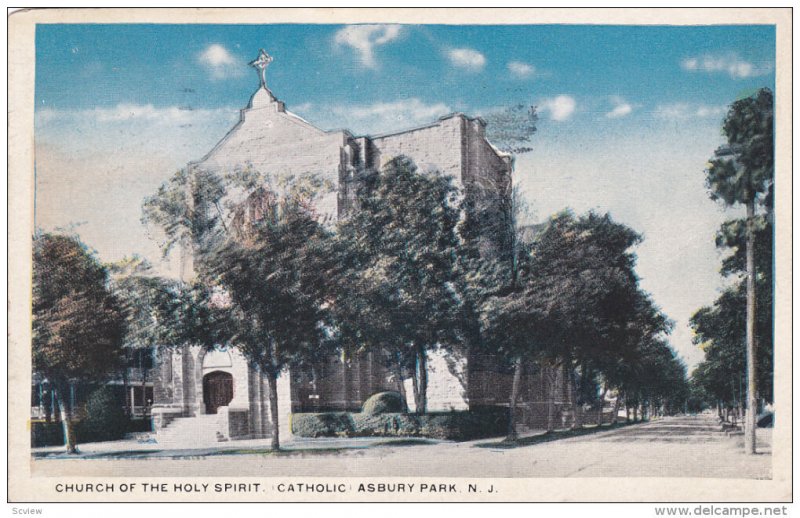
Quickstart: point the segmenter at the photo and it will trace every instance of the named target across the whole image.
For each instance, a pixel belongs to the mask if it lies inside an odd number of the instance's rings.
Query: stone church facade
[[[261,71],[261,85],[240,114],[240,120],[206,156],[191,166],[219,172],[247,166],[272,175],[300,176],[313,174],[336,187],[318,202],[317,209],[326,221],[333,221],[349,212],[362,174],[379,169],[399,154],[411,158],[423,172],[437,170],[453,177],[466,193],[479,197],[484,205],[502,215],[510,196],[513,158],[493,147],[485,137],[485,122],[456,112],[420,127],[378,136],[356,136],[345,130],[324,131],[287,110],[266,86],[265,67],[271,60],[264,52],[253,64]],[[268,436],[271,429],[267,380],[234,349],[219,349],[208,352],[200,347],[186,346],[177,351],[159,350],[152,413],[159,440],[220,440]],[[278,380],[279,425],[283,437],[290,437],[290,413],[338,410],[357,410],[370,395],[387,390],[399,390],[408,394],[409,409],[414,409],[410,379],[400,380],[390,374],[381,358],[372,353],[344,362],[337,356],[310,368],[283,373]],[[462,410],[481,405],[507,405],[512,375],[501,370],[491,357],[453,359],[434,352],[429,361],[429,411]],[[524,375],[521,396],[523,416],[541,415],[548,376],[532,373]],[[498,235],[487,235],[487,241],[498,241]]]

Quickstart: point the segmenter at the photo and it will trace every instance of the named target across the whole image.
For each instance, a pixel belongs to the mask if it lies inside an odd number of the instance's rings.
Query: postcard
[[[14,502],[599,502],[791,502],[791,10],[763,9],[49,9],[17,11],[9,17],[9,501]]]

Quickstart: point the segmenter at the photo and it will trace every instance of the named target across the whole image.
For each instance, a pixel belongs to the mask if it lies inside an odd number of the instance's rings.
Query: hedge
[[[64,446],[63,428],[60,422],[31,421],[31,443],[32,447],[54,446]],[[147,432],[152,430],[151,419],[136,419],[134,420],[126,418],[124,425],[125,433]],[[75,427],[78,444],[108,440],[115,440],[105,437],[93,436],[80,421],[75,421]]]
[[[500,436],[507,432],[508,409],[501,407],[489,407],[480,410],[466,411],[437,412],[425,414],[403,413],[391,413],[375,414],[339,412],[319,413],[302,413],[292,414],[291,421],[292,434],[302,437],[422,437],[446,440],[462,441]]]

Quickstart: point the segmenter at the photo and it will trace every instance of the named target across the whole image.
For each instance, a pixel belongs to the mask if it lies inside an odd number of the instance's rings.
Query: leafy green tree
[[[641,343],[638,351],[634,369],[627,385],[626,397],[634,409],[634,419],[638,418],[638,408],[642,408],[642,418],[658,413],[672,414],[682,411],[685,407],[689,392],[686,367],[669,344],[663,337],[653,336]]]
[[[633,343],[629,336],[632,323],[642,313],[639,309],[647,300],[638,287],[638,279],[634,273],[635,258],[629,250],[641,239],[634,231],[603,216],[591,213],[576,219],[569,211],[553,217],[540,231],[529,248],[523,250],[518,261],[518,275],[506,291],[488,299],[481,313],[486,342],[491,349],[514,361],[536,361],[550,372],[563,368],[570,383],[575,369],[579,364],[585,371],[607,365],[609,356],[622,361],[627,352],[625,348]],[[653,311],[651,327],[653,333],[666,327],[666,320],[657,311]],[[548,396],[548,430],[553,428],[554,393]],[[577,400],[573,400],[573,411],[576,415]],[[578,426],[577,420],[573,419],[573,426]]]
[[[332,332],[326,318],[330,294],[326,290],[325,273],[329,268],[326,241],[328,235],[314,210],[314,195],[320,186],[314,179],[287,179],[280,189],[272,187],[271,180],[248,169],[221,176],[206,170],[180,171],[153,196],[145,200],[143,220],[162,228],[166,236],[163,247],[167,251],[178,244],[190,250],[196,277],[182,297],[182,311],[188,321],[181,333],[180,339],[209,347],[222,342],[235,346],[268,380],[272,422],[272,449],[280,448],[278,411],[277,378],[286,368],[330,354]]]
[[[486,124],[486,138],[504,152],[518,154],[526,153],[532,150],[529,143],[537,130],[538,115],[536,107],[522,104],[518,104],[499,110],[493,111],[482,116]]]
[[[736,101],[731,106],[723,123],[723,132],[728,140],[728,146],[717,151],[706,172],[706,180],[712,199],[718,200],[727,206],[742,204],[746,207],[745,256],[747,295],[746,313],[747,389],[747,399],[748,407],[745,424],[745,448],[748,453],[756,453],[757,369],[755,238],[755,222],[757,201],[763,200],[774,180],[774,105],[772,92],[765,88],[753,95]]]
[[[124,314],[117,298],[108,290],[108,272],[76,237],[45,233],[35,235],[33,242],[33,333],[32,350],[33,368],[47,379],[55,390],[61,416],[67,453],[77,453],[73,421],[73,410],[68,403],[71,383],[101,381],[116,369],[120,362],[125,328]]]
[[[458,226],[460,215],[458,192],[449,177],[435,174],[421,174],[408,158],[398,157],[389,162],[382,170],[368,177],[358,194],[357,210],[339,222],[337,230],[337,261],[335,313],[347,350],[387,350],[400,366],[413,365],[414,394],[417,412],[425,413],[427,409],[427,358],[429,351],[439,347],[451,348],[458,338],[457,324],[461,305],[458,264],[459,244]]]
[[[599,378],[598,383],[602,382],[603,390],[598,402],[598,425],[602,419],[602,404],[606,394],[610,390],[615,392],[617,397],[613,411],[615,421],[622,401],[631,402],[638,402],[637,392],[643,371],[649,367],[649,358],[646,353],[649,344],[668,333],[672,324],[645,292],[637,290],[632,297],[626,324],[624,329],[619,329],[607,354],[595,355],[589,361]]]
[[[715,400],[728,407],[740,407],[743,402],[742,386],[746,386],[746,336],[745,331],[746,317],[742,309],[746,304],[746,286],[740,282],[722,293],[713,305],[702,308],[695,313],[689,322],[695,333],[694,342],[704,349],[705,358],[701,365],[703,369],[696,374],[703,374],[699,381],[707,393],[714,395]],[[761,345],[757,351],[758,372],[757,387],[758,393],[768,401],[772,400],[773,395],[772,334],[772,302],[771,285],[764,284],[760,280],[758,294],[756,331]]]
[[[187,310],[187,287],[182,282],[157,276],[148,262],[137,255],[110,265],[111,288],[121,304],[126,321],[126,331],[124,339],[124,346],[129,360],[136,355],[149,354],[181,345],[190,340],[187,335],[191,312]],[[144,396],[148,373],[147,362],[142,363],[141,388]],[[128,384],[127,373],[128,361],[123,367],[123,378],[126,389]]]
[[[246,228],[239,228],[240,238],[229,239],[202,258],[200,277],[209,285],[219,286],[220,290],[208,302],[223,313],[219,320],[225,324],[223,334],[231,345],[235,347],[266,376],[268,382],[272,427],[271,447],[276,450],[280,448],[277,385],[277,377],[288,368],[321,359],[330,354],[331,331],[327,308],[330,293],[326,290],[326,272],[329,268],[325,242],[329,235],[306,204],[291,195],[280,195],[262,188],[253,192],[245,203],[249,207],[264,208],[257,217],[246,222]]]
[[[145,198],[142,209],[142,223],[146,225],[155,225],[163,231],[163,240],[159,243],[165,258],[177,246],[181,247],[181,251],[191,256],[204,253],[220,238],[227,229],[225,221],[227,215],[222,205],[232,176],[224,176],[199,168],[180,169],[166,182],[160,186],[155,194]]]

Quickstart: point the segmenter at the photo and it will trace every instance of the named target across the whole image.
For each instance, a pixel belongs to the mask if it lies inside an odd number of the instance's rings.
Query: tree
[[[518,261],[518,275],[506,291],[489,298],[483,308],[482,321],[488,347],[515,362],[521,360],[539,362],[549,373],[562,368],[569,383],[574,383],[573,374],[576,367],[582,366],[584,372],[605,365],[609,357],[622,359],[626,353],[625,347],[633,343],[629,336],[632,322],[643,314],[639,307],[649,301],[638,288],[638,280],[634,271],[635,258],[629,249],[641,240],[633,230],[612,221],[608,215],[602,216],[593,213],[577,218],[567,211],[554,216],[539,232],[529,249],[524,248]],[[658,311],[653,311],[648,323],[653,332],[662,330],[668,324]],[[553,428],[555,394],[551,391],[548,398],[548,430]],[[577,399],[573,398],[573,427],[579,426],[577,418]],[[549,385],[554,386],[555,376],[551,376]]]
[[[32,350],[33,368],[47,379],[54,388],[59,406],[67,453],[77,453],[73,422],[73,409],[68,403],[71,385],[77,382],[97,382],[115,370],[120,363],[125,325],[123,313],[118,300],[109,290],[107,271],[77,237],[43,233],[35,235],[33,243],[33,333]]]
[[[190,312],[186,312],[187,294],[185,285],[179,281],[168,279],[155,275],[150,264],[142,258],[135,256],[110,265],[111,288],[120,302],[126,321],[126,332],[124,338],[124,345],[128,358],[135,355],[150,354],[161,348],[170,348],[186,343],[188,339],[186,335],[191,321]],[[143,361],[141,383],[143,398],[144,396],[148,373],[147,363]],[[127,389],[127,372],[128,362],[123,367],[123,377]]]
[[[388,350],[398,366],[413,365],[414,394],[417,412],[425,413],[427,409],[427,354],[437,347],[452,347],[458,336],[456,326],[461,299],[458,292],[459,217],[460,211],[456,188],[449,177],[436,174],[421,174],[408,158],[398,157],[389,162],[382,170],[369,176],[359,191],[356,210],[340,221],[336,238],[337,248],[336,300],[334,310],[348,350]]]
[[[686,367],[666,340],[662,337],[652,336],[640,343],[633,370],[626,386],[626,395],[634,405],[634,420],[638,414],[638,407],[642,408],[642,418],[662,413],[673,414],[683,410],[689,394],[689,388],[686,376]]]
[[[654,343],[665,343],[664,336],[671,328],[672,324],[645,292],[638,290],[633,294],[627,318],[627,323],[624,329],[620,329],[615,338],[616,346],[605,354],[595,355],[590,362],[595,368],[598,375],[602,377],[603,389],[599,402],[598,425],[602,417],[602,405],[605,394],[610,390],[614,390],[617,395],[613,412],[615,421],[623,398],[627,404],[632,402],[637,403],[640,399],[641,380],[648,380],[651,374],[642,374],[651,368],[652,358],[648,353]]]
[[[746,285],[740,282],[724,291],[713,305],[699,309],[691,318],[690,324],[695,333],[694,342],[704,349],[705,358],[694,375],[707,394],[714,396],[713,405],[720,403],[726,407],[742,408],[744,395],[742,389],[747,384],[746,343],[746,315],[742,310],[746,305]],[[756,325],[760,346],[757,351],[758,373],[757,392],[768,401],[772,400],[773,389],[772,370],[772,305],[771,285],[760,279],[759,282]]]
[[[183,300],[188,323],[182,337],[188,342],[210,347],[224,342],[236,348],[268,379],[271,412],[273,450],[280,448],[277,379],[286,368],[329,354],[331,330],[326,318],[329,294],[325,280],[327,249],[323,243],[328,235],[314,210],[314,194],[319,191],[320,183],[313,178],[286,179],[280,191],[271,185],[271,180],[251,170],[245,169],[226,175],[200,170],[180,171],[144,204],[144,221],[159,224],[167,237],[163,246],[166,251],[177,244],[190,248],[196,277]]]
[[[486,138],[504,152],[518,154],[527,153],[533,149],[529,146],[531,139],[537,130],[538,114],[535,106],[529,106],[522,104],[517,104],[501,110],[493,111],[482,116],[486,123]]]
[[[773,93],[765,87],[753,95],[736,101],[731,106],[723,123],[723,131],[728,141],[728,146],[717,151],[706,172],[706,183],[712,199],[718,200],[727,206],[742,204],[746,207],[746,241],[745,252],[747,295],[746,313],[747,387],[747,412],[745,424],[745,450],[752,454],[756,452],[757,375],[756,352],[757,348],[756,323],[755,221],[757,201],[769,192],[774,178],[774,162]]]
[[[258,215],[248,221],[242,220],[237,229],[240,237],[227,239],[202,259],[200,276],[209,285],[219,286],[220,290],[209,302],[224,314],[219,320],[225,323],[223,334],[231,345],[236,347],[268,380],[272,430],[271,448],[276,450],[280,448],[277,379],[286,368],[321,359],[330,354],[331,330],[327,308],[329,293],[326,289],[327,256],[324,241],[329,237],[306,201],[291,194],[281,195],[262,187],[253,192],[241,208],[244,212],[257,206]]]

